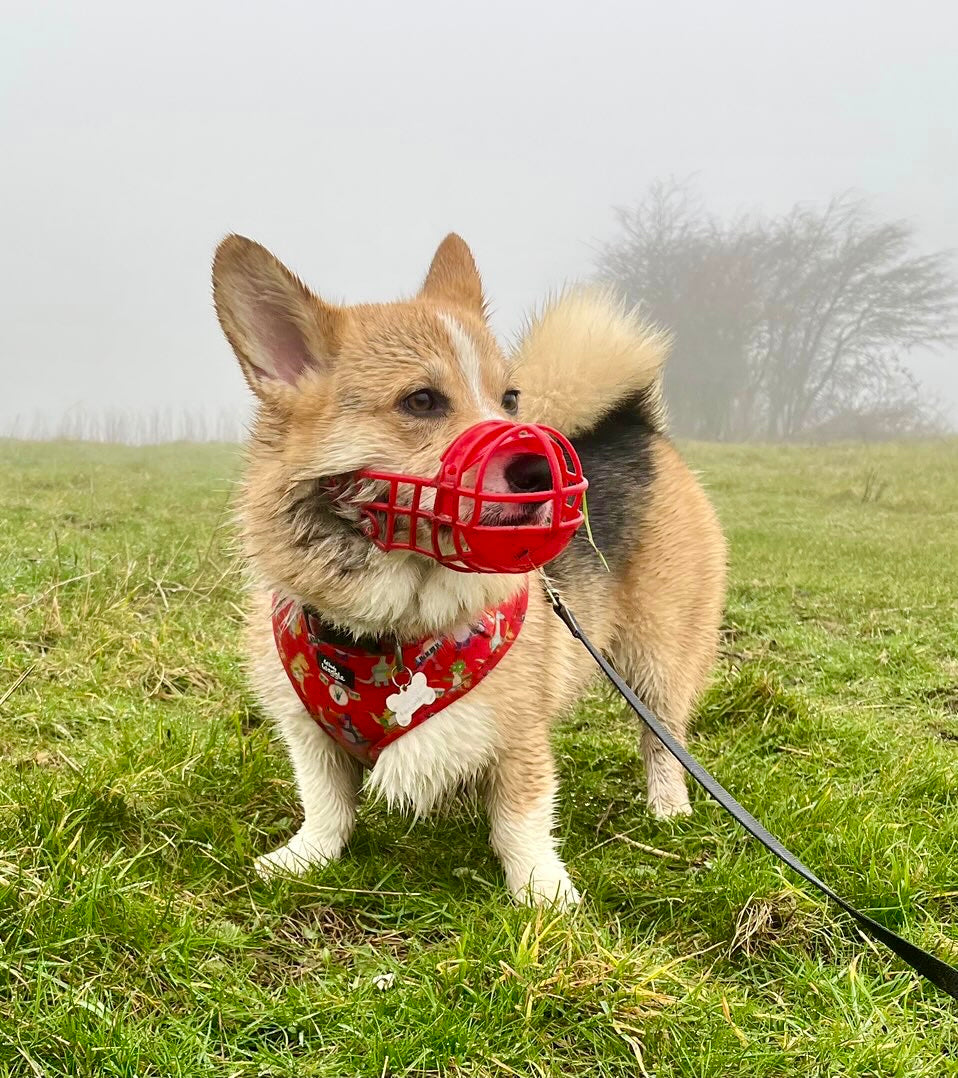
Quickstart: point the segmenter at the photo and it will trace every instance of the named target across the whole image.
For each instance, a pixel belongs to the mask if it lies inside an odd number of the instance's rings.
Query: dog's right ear
[[[235,353],[250,387],[261,398],[272,396],[270,389],[283,384],[292,385],[308,368],[323,369],[338,351],[341,331],[342,311],[322,301],[264,247],[242,236],[230,235],[218,245],[213,264],[213,291],[216,310],[221,326]]]

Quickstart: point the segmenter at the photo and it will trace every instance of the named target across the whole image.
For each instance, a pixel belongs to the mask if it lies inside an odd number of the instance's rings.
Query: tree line
[[[779,217],[744,216],[725,222],[708,211],[687,184],[658,182],[635,207],[617,210],[618,233],[598,254],[595,274],[673,334],[673,352],[667,367],[666,388],[674,429],[682,435],[709,440],[883,438],[934,432],[942,425],[933,402],[923,394],[909,370],[908,357],[914,351],[955,343],[956,286],[949,252],[918,253],[914,229],[906,222],[876,220],[864,201],[844,194],[821,208],[800,205]]]

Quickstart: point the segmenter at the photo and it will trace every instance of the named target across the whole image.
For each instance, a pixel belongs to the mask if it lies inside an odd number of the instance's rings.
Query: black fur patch
[[[330,510],[328,500],[321,480],[305,480],[298,483],[286,507],[286,518],[293,531],[295,544],[301,548],[309,547],[328,537],[335,529],[333,522],[334,516]]]
[[[571,439],[581,461],[589,486],[586,497],[589,525],[594,542],[614,574],[621,567],[634,548],[634,537],[640,526],[643,495],[654,476],[652,444],[657,435],[645,394],[636,394],[620,403],[603,417],[592,430]],[[563,576],[604,569],[590,543],[587,530],[584,524],[576,534],[566,551],[550,565],[549,572],[560,582]]]
[[[331,508],[324,480],[304,480],[298,484],[284,511],[286,520],[291,530],[294,544],[301,549],[306,549],[334,539],[338,545],[337,557],[329,563],[340,578],[363,569],[367,563],[370,549],[366,541],[360,541],[355,524],[344,519]]]

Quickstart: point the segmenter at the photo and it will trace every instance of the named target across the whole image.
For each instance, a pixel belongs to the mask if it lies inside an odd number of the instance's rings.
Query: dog
[[[365,775],[366,790],[420,817],[467,785],[480,792],[488,815],[491,840],[513,897],[531,905],[573,906],[579,899],[553,837],[558,782],[549,728],[589,690],[595,666],[551,609],[539,574],[464,573],[414,551],[379,549],[333,481],[373,468],[433,477],[450,442],[479,422],[514,420],[553,427],[572,440],[589,484],[586,500],[588,523],[544,570],[590,637],[674,734],[684,741],[691,712],[715,662],[725,592],[727,548],[712,504],[668,437],[661,387],[668,338],[601,290],[573,290],[557,296],[531,321],[518,345],[506,355],[489,328],[482,284],[471,250],[453,233],[440,244],[418,294],[398,302],[344,306],[323,301],[260,244],[233,234],[220,243],[213,264],[214,301],[219,321],[257,401],[238,509],[251,582],[247,635],[252,685],[288,748],[303,811],[303,824],[286,844],[256,860],[260,875],[297,874],[340,857],[352,833],[364,771],[351,740],[332,736],[329,716],[318,722],[297,691],[307,675],[301,666],[293,678],[278,647],[276,609],[308,610],[312,626],[327,624],[341,651],[327,651],[328,689],[349,704],[337,658],[368,644],[374,689],[394,692],[405,648],[477,639],[486,612],[496,612],[482,647],[507,642],[509,652],[480,679],[454,665],[447,706],[388,744]],[[691,812],[683,770],[660,743],[646,731],[641,738],[650,813],[663,819]],[[512,637],[501,631],[502,613],[519,595],[526,610],[514,614]]]

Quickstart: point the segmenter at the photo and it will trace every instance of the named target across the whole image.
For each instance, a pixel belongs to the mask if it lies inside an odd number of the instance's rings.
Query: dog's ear
[[[340,310],[323,302],[265,248],[242,236],[230,235],[218,245],[213,264],[213,292],[217,315],[251,388],[260,397],[271,397],[270,389],[278,383],[293,384],[307,368],[324,368],[338,351],[343,315]]]
[[[439,302],[447,303],[470,311],[484,318],[486,313],[480,276],[473,255],[464,240],[455,233],[450,233],[442,242],[435,253],[425,281],[420,291],[420,296]]]

